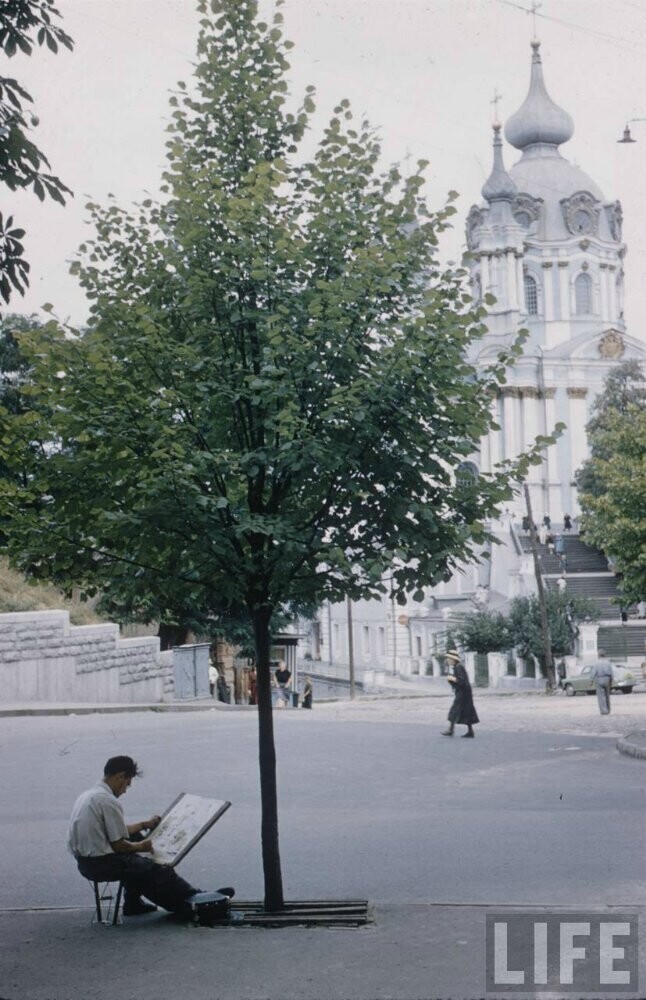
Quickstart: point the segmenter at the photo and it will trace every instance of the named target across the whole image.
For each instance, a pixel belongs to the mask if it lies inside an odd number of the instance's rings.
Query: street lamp
[[[621,139],[616,141],[621,144],[635,143],[637,140],[633,139],[631,135],[630,124],[639,122],[640,123],[646,122],[646,118],[636,118],[628,120],[627,122]]]

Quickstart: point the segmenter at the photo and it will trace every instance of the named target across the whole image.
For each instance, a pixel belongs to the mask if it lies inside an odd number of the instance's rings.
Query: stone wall
[[[172,651],[160,653],[158,637],[119,638],[119,625],[107,624],[76,626],[70,624],[68,611],[43,611],[0,614],[0,702],[96,703],[143,702],[151,703],[170,700],[173,692]]]

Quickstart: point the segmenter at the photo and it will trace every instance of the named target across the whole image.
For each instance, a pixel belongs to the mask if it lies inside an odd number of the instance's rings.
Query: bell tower
[[[482,188],[483,203],[472,206],[465,225],[473,299],[487,306],[486,335],[476,347],[473,361],[487,363],[523,329],[529,332],[520,358],[509,374],[509,381],[492,405],[500,431],[492,431],[481,447],[480,466],[486,472],[504,458],[514,459],[539,434],[550,433],[558,421],[569,427],[558,443],[548,449],[542,465],[531,468],[529,483],[534,511],[560,521],[564,513],[577,514],[574,473],[587,456],[586,426],[589,406],[612,363],[621,359],[627,348],[623,302],[623,262],[626,250],[621,233],[622,213],[619,201],[608,201],[593,180],[559,151],[575,132],[572,117],[552,100],[545,85],[539,42],[533,39],[529,89],[522,106],[506,121],[505,138],[522,156],[507,172],[504,166],[500,124],[494,124],[492,172]],[[522,501],[518,499],[514,514],[522,514]],[[486,301],[487,292],[496,298],[494,305]]]

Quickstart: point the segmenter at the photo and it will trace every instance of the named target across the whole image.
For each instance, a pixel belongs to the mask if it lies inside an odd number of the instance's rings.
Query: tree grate
[[[353,927],[364,926],[373,922],[372,913],[367,900],[324,900],[286,901],[282,910],[278,912],[266,912],[262,901],[232,901],[231,906],[232,923],[243,926],[262,926],[271,927],[302,926],[323,927],[342,926]]]

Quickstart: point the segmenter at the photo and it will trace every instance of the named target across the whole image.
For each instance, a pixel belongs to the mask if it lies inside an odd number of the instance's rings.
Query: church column
[[[551,274],[550,270],[554,263],[550,261],[543,261],[541,265],[544,271],[543,283],[544,305],[544,312],[545,320],[549,321],[554,319],[554,311],[553,292]]]
[[[619,321],[619,306],[617,293],[616,272],[616,265],[608,265],[608,296],[609,306],[608,319],[613,325]]]
[[[491,429],[489,433],[489,448],[490,470],[502,460],[501,449],[502,430]],[[500,428],[501,424],[500,411],[500,398],[497,394],[491,401],[491,411],[495,422]]]
[[[558,261],[558,267],[559,271],[558,275],[560,287],[560,316],[561,320],[570,320],[570,295],[569,290],[568,261]]]
[[[492,292],[491,283],[491,272],[489,256],[483,253],[480,257],[481,277],[481,284],[483,296]]]
[[[514,255],[515,257],[516,278],[517,296],[517,300],[519,304],[519,308],[522,313],[526,313],[526,307],[525,303],[524,290],[523,253],[516,251]]]
[[[509,248],[505,253],[505,257],[507,272],[508,296],[508,302],[510,310],[518,310],[520,305],[519,300],[519,293],[517,281],[517,271],[515,258],[513,249]]]
[[[536,437],[540,432],[539,425],[539,392],[537,388],[532,386],[522,387],[523,425],[524,448],[528,448],[533,444]],[[528,473],[528,481],[533,509],[536,515],[545,506],[545,499],[542,494],[541,485],[543,466],[530,465]]]
[[[607,263],[603,262],[599,264],[599,279],[600,295],[599,310],[602,321],[607,321],[609,318],[608,271],[608,267]]]
[[[544,473],[547,485],[546,496],[546,505],[553,518],[561,511],[561,499],[559,491],[558,452],[557,445],[553,444],[547,448],[545,452]],[[555,405],[556,387],[545,387],[543,391],[545,414],[545,433],[549,435],[553,432],[556,422],[556,409]]]
[[[624,289],[623,284],[624,274],[622,269],[620,268],[618,275],[618,280],[615,284],[616,294],[616,316],[618,322],[623,322],[624,304]]]
[[[532,443],[539,432],[538,426],[536,402],[538,398],[538,391],[535,387],[529,386],[521,388],[523,403],[523,429],[524,447],[528,447]],[[532,472],[538,467],[533,466]]]
[[[479,452],[479,464],[481,472],[487,472],[491,471],[491,440],[492,436],[495,432],[491,429],[487,434],[480,439]]]
[[[506,264],[506,255],[500,250],[496,250],[491,261],[492,283],[494,286],[493,293],[497,298],[498,302],[495,309],[504,309],[508,308],[508,296]]]
[[[568,387],[567,392],[569,403],[569,418],[568,423],[570,430],[569,438],[571,449],[571,468],[575,473],[588,456],[587,437],[585,431],[585,426],[587,421],[586,406],[586,397],[589,389],[583,387]],[[568,487],[571,492],[570,513],[576,513],[574,499],[575,495],[573,489],[568,483]]]
[[[503,388],[504,444],[504,450],[505,458],[510,459],[515,459],[520,449],[518,444],[519,414],[519,390],[515,387],[508,387]]]

